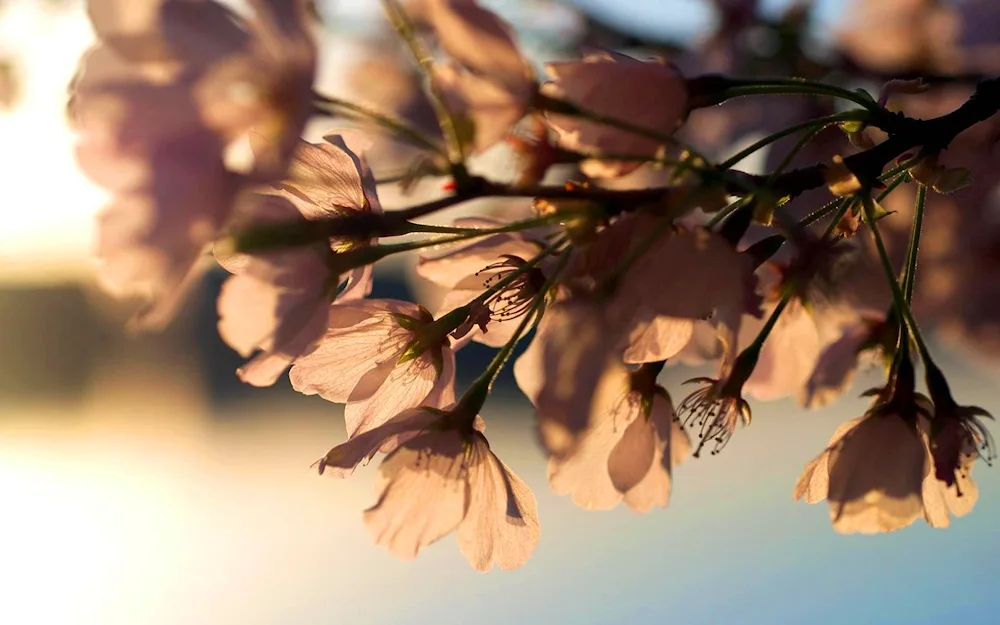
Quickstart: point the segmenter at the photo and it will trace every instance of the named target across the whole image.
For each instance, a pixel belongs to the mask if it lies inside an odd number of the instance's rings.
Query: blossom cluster
[[[512,365],[517,383],[533,404],[551,489],[590,511],[625,505],[639,514],[669,505],[673,466],[722,449],[752,417],[751,402],[792,398],[808,409],[829,404],[849,389],[859,367],[881,367],[886,378],[865,414],[842,425],[795,485],[794,498],[829,503],[832,527],[844,533],[894,532],[922,518],[937,528],[971,511],[979,494],[970,474],[977,459],[994,455],[984,410],[957,403],[915,320],[924,313],[915,283],[923,216],[938,198],[969,185],[971,173],[938,154],[1000,108],[998,81],[983,81],[968,102],[933,120],[910,118],[886,109],[890,98],[922,97],[926,83],[889,80],[877,98],[832,84],[798,79],[755,80],[688,74],[674,63],[597,49],[544,67],[544,77],[523,54],[508,23],[473,0],[385,1],[386,15],[419,67],[438,126],[430,135],[390,113],[314,93],[318,34],[309,2],[252,0],[243,14],[210,0],[89,0],[88,7],[99,41],[84,57],[71,87],[69,114],[78,133],[77,158],[84,172],[113,195],[98,224],[102,280],[116,292],[141,296],[146,304],[132,321],[137,328],[162,327],[178,309],[208,247],[229,276],[218,297],[219,335],[248,361],[237,373],[247,385],[270,386],[286,373],[298,392],[344,405],[347,438],[316,461],[319,473],[343,478],[381,454],[376,503],[363,514],[374,540],[402,559],[414,558],[422,548],[455,531],[461,551],[476,570],[517,568],[529,559],[540,537],[537,503],[528,486],[490,449],[482,412],[497,374],[522,342],[528,345]],[[730,160],[712,159],[689,141],[705,108],[744,96],[804,94],[848,104],[849,108],[777,131]],[[444,196],[398,211],[383,210],[367,155],[386,132],[425,153],[415,176],[446,176]],[[416,274],[447,291],[435,310],[407,301],[371,298],[374,265],[387,256],[417,251]],[[461,217],[448,226],[420,221],[438,211],[484,197],[527,198],[533,213]],[[491,365],[462,393],[456,392],[456,354],[472,341],[499,349]],[[714,369],[676,404],[657,376],[674,362]],[[798,131],[803,137],[763,176],[735,169],[743,157]],[[519,171],[506,180],[469,173],[478,156],[497,149],[518,155]],[[368,131],[332,129],[316,144],[300,138],[308,119],[349,116],[367,121]],[[901,218],[882,206],[912,190],[913,218],[903,259],[893,246]],[[815,165],[791,168],[821,141],[838,151]],[[229,157],[241,142],[253,152],[248,165]],[[917,366],[925,374],[926,392],[917,391]]]

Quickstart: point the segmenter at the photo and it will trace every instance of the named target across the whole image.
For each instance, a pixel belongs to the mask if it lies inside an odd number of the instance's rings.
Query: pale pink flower
[[[562,459],[577,445],[579,436],[587,427],[596,388],[605,371],[613,360],[616,347],[620,344],[620,338],[608,321],[605,310],[598,304],[581,298],[568,300],[554,304],[547,309],[537,327],[535,338],[515,364],[514,372],[520,388],[535,405],[541,442],[550,456]]]
[[[859,321],[842,329],[840,336],[823,347],[804,386],[796,394],[797,401],[802,405],[809,408],[818,408],[828,405],[849,389],[859,368],[874,364],[877,360],[879,346],[869,344],[885,323],[871,318],[864,318]]]
[[[795,488],[795,499],[805,498],[808,503],[829,500],[831,518],[835,530],[841,533],[874,533],[894,531],[908,526],[924,514],[923,484],[930,471],[929,453],[913,419],[907,419],[895,409],[883,406],[872,410],[863,417],[850,422],[838,429],[826,450],[806,467]]]
[[[280,249],[267,252],[229,256],[216,254],[221,265],[235,275],[224,283],[218,302],[220,336],[245,358],[260,349],[262,353],[237,372],[242,380],[256,386],[270,386],[286,368],[314,347],[327,328],[330,303],[335,300],[346,301],[366,296],[371,290],[372,268],[368,266],[353,269],[347,274],[338,271],[336,252],[373,244],[373,240],[333,239],[329,243]],[[328,143],[314,144],[301,141],[285,181],[278,185],[274,195],[259,195],[246,205],[233,228],[319,219],[361,212],[381,212],[373,179],[361,153],[365,145],[361,136],[355,133],[326,136]]]
[[[978,488],[971,476],[972,469],[979,458],[979,439],[984,435],[965,428],[958,419],[949,419],[935,437],[933,433],[933,421],[921,418],[918,424],[927,445],[930,460],[934,468],[924,480],[922,496],[924,500],[925,518],[930,525],[939,529],[950,526],[950,516],[961,517],[971,512],[979,497]]]
[[[642,61],[612,51],[600,51],[586,54],[582,60],[551,63],[545,67],[552,81],[542,85],[542,92],[548,96],[566,100],[586,110],[628,122],[638,127],[665,134],[673,133],[686,117],[687,91],[685,79],[676,67],[662,60]],[[593,177],[617,177],[636,169],[640,163],[634,162],[614,161],[613,155],[655,157],[663,142],[578,117],[550,114],[548,118],[550,125],[558,134],[559,143],[566,149],[596,156],[582,165],[584,173]],[[611,159],[600,159],[602,154],[610,155]]]
[[[503,570],[518,568],[530,558],[540,536],[536,501],[531,491],[490,449],[478,416],[471,420],[456,410],[454,404],[444,410],[414,409],[403,412],[377,427],[353,437],[329,452],[320,462],[321,472],[332,468],[342,475],[390,444],[399,441],[398,445],[382,462],[377,490],[378,502],[364,513],[365,523],[377,544],[388,548],[391,554],[403,560],[414,560],[421,549],[456,530],[460,551],[477,571],[489,571],[494,563]]]
[[[481,152],[500,141],[526,113],[538,87],[531,66],[518,50],[509,24],[474,0],[424,0],[425,17],[434,30],[437,41],[450,58],[450,63],[440,64],[435,69],[434,78],[445,93],[451,112],[460,115],[473,126],[472,145],[476,152]]]
[[[993,419],[987,411],[975,406],[959,406],[953,398],[944,377],[936,366],[927,366],[927,385],[934,403],[931,407],[928,402],[918,425],[928,449],[928,455],[934,469],[924,481],[925,518],[933,527],[948,527],[951,515],[959,517],[969,513],[978,499],[978,489],[970,475],[976,460],[982,457],[989,464],[996,456],[993,438],[981,419]]]
[[[655,384],[655,375],[641,370],[631,373],[619,365],[609,367],[599,382],[587,427],[580,435],[576,447],[565,458],[550,457],[548,468],[549,482],[554,492],[561,495],[569,494],[576,505],[589,510],[613,509],[622,499],[634,512],[645,513],[656,507],[665,507],[669,502],[672,468],[684,460],[690,451],[690,440],[675,416],[669,397],[663,389]]]
[[[721,236],[702,230],[666,233],[625,271],[612,295],[596,291],[633,245],[641,244],[651,229],[660,225],[654,217],[625,217],[605,229],[570,263],[564,283],[568,296],[548,309],[539,326],[534,340],[514,368],[521,389],[535,402],[543,445],[550,454],[562,459],[571,450],[578,435],[586,426],[595,389],[609,362],[626,356],[632,362],[659,362],[678,353],[692,334],[694,321],[730,309],[742,310],[752,266],[747,255],[739,255]]]
[[[630,346],[626,353],[626,362],[653,362],[673,357],[685,347],[694,335],[696,326],[709,319],[726,348],[730,360],[734,358],[738,343],[736,339],[743,318],[748,315],[760,316],[760,299],[755,293],[757,282],[754,272],[754,260],[750,255],[738,253],[722,236],[704,229],[694,229],[668,233],[655,245],[638,259],[622,279],[619,305],[633,312]],[[641,231],[636,235],[641,238],[645,234]]]
[[[431,314],[416,304],[394,300],[357,300],[335,304],[329,308],[329,325],[312,352],[296,360],[289,374],[292,385],[299,392],[309,395],[317,394],[329,401],[346,404],[345,419],[348,436],[352,437],[379,426],[403,411],[421,406],[441,407],[454,398],[455,359],[447,335],[434,324]]]
[[[192,267],[223,222],[240,188],[249,182],[267,182],[283,175],[287,160],[311,110],[311,86],[316,52],[306,30],[302,3],[253,0],[254,18],[245,22],[216,2],[177,2],[92,0],[87,7],[101,42],[84,56],[71,86],[69,113],[78,135],[77,159],[84,174],[116,195],[97,224],[103,281],[118,294],[139,294],[152,303],[133,321],[144,328],[167,323],[185,289],[195,278]],[[222,157],[227,145],[254,128],[268,139],[265,149],[259,150],[253,173],[248,178],[227,170]]]
[[[418,275],[450,290],[444,297],[438,308],[437,316],[443,315],[478,298],[486,289],[516,272],[541,252],[544,245],[528,238],[520,232],[491,235],[449,248],[443,252],[429,251],[422,254],[416,269]],[[474,328],[470,320],[467,338],[490,346],[499,347],[511,340],[521,320],[544,285],[555,258],[550,257],[532,269],[525,272],[507,287],[486,300],[484,308],[475,318],[479,325]],[[466,228],[494,228],[504,225],[501,221],[485,218],[465,218],[454,221],[456,226]]]

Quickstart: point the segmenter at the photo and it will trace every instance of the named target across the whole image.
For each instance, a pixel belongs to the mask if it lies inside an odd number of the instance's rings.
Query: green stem
[[[790,292],[784,295],[770,315],[751,345],[746,348],[747,350],[754,349],[758,350],[762,348],[764,343],[776,324],[784,310],[791,301],[793,294]]]
[[[723,90],[721,94],[721,98],[728,99],[736,97],[762,95],[790,95],[795,94],[829,96],[851,101],[871,111],[881,113],[883,112],[876,102],[856,92],[823,83],[813,81],[793,79],[764,79],[760,80],[740,80],[732,81],[733,86]]]
[[[545,216],[512,222],[493,228],[466,228],[425,224],[410,223],[408,233],[431,233],[468,235],[470,238],[474,237],[523,231],[557,223],[576,214],[555,213]]]
[[[879,195],[875,201],[880,203],[901,185],[904,183],[909,181],[909,175],[905,173],[897,176]]]
[[[569,254],[564,253],[559,264],[537,294],[531,308],[526,312],[510,340],[500,349],[486,369],[470,386],[458,402],[471,412],[479,412],[492,388],[497,376],[509,359],[515,347],[529,327],[535,320],[545,302],[548,292],[555,284],[569,258]]]
[[[842,197],[833,200],[812,212],[799,221],[797,226],[802,227],[807,227],[819,221],[834,211],[841,210],[850,198]]]
[[[753,196],[749,195],[738,199],[723,208],[710,219],[705,225],[705,228],[712,229],[730,215],[750,202]]]
[[[718,165],[720,169],[729,169],[747,157],[766,146],[785,137],[804,129],[811,129],[817,126],[821,128],[833,123],[849,121],[864,121],[868,116],[867,111],[849,111],[842,113],[836,114],[799,123],[769,135],[757,141]]]
[[[930,354],[917,325],[909,305],[897,279],[886,249],[874,215],[875,211],[874,205],[871,197],[866,195],[862,197],[866,220],[876,245],[877,251],[892,292],[895,307],[902,319],[909,328],[921,358],[927,363],[931,360]]]
[[[406,43],[413,57],[423,71],[430,101],[434,110],[440,127],[445,137],[449,161],[454,165],[464,161],[464,149],[456,127],[453,115],[447,106],[444,94],[434,78],[434,59],[420,39],[406,13],[396,0],[382,0],[385,12],[395,30]]]
[[[332,114],[338,112],[367,119],[392,131],[416,146],[427,149],[441,155],[447,156],[441,146],[423,133],[409,125],[404,121],[363,105],[324,95],[314,94],[320,104],[330,107],[331,111],[321,110],[324,114]]]
[[[671,145],[683,150],[707,163],[711,162],[691,146],[673,136],[673,134],[636,125],[628,121],[588,109],[583,108],[574,103],[568,101],[550,97],[540,93],[536,98],[535,104],[537,108],[559,114],[579,117],[633,134],[655,140],[666,145]]]
[[[824,124],[812,127],[803,134],[793,147],[783,158],[775,169],[769,174],[767,184],[770,185],[776,177],[781,175],[798,153],[818,134],[828,126]]]
[[[912,301],[915,279],[915,272],[917,263],[923,216],[926,199],[926,187],[919,183],[915,202],[914,213],[907,259],[904,282],[904,294],[908,303]]]

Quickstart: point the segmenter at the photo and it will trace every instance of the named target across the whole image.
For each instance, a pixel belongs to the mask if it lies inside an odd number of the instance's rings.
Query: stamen
[[[545,279],[539,270],[533,269],[519,274],[502,290],[490,297],[484,302],[490,313],[490,319],[497,321],[508,321],[522,316],[529,310]],[[503,260],[488,265],[476,273],[477,276],[489,272],[494,272],[483,281],[483,287],[487,289],[516,273],[521,271],[526,261],[516,256],[505,255]]]

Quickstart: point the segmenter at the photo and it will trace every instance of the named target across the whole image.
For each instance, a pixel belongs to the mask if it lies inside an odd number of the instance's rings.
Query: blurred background
[[[982,464],[975,470],[982,497],[972,514],[940,532],[919,523],[904,531],[878,537],[839,536],[830,529],[826,507],[793,504],[790,492],[802,468],[825,444],[838,424],[865,409],[857,393],[878,381],[871,375],[831,408],[807,413],[788,401],[754,405],[754,426],[738,432],[722,455],[689,461],[677,469],[671,507],[640,517],[624,509],[590,514],[549,493],[543,458],[533,439],[530,407],[506,373],[485,411],[493,448],[534,490],[539,500],[543,541],[527,566],[514,572],[475,574],[448,536],[405,564],[370,543],[360,513],[373,502],[373,464],[346,482],[318,478],[308,465],[344,437],[340,407],[294,393],[285,379],[269,390],[244,388],[233,374],[241,360],[217,338],[214,299],[225,275],[209,272],[180,318],[160,335],[126,336],[122,329],[131,307],[104,297],[93,283],[92,220],[106,198],[77,172],[64,113],[66,86],[92,36],[79,0],[0,0],[0,622],[4,625],[273,625],[291,623],[791,623],[856,624],[994,622],[1000,605],[1000,476]],[[608,47],[641,55],[663,54],[689,72],[818,76],[874,89],[890,75],[960,76],[918,104],[922,116],[949,110],[972,90],[974,77],[1000,66],[996,2],[716,0],[535,0],[486,2],[515,24],[526,50],[538,61],[570,57],[582,46]],[[1000,263],[996,181],[985,174],[975,188],[929,209],[929,248],[920,269],[934,280],[921,304],[960,401],[998,410],[996,263]],[[325,25],[321,90],[370,102],[421,123],[432,123],[405,58],[387,32],[375,0],[326,0],[317,6]],[[806,100],[745,103],[695,113],[686,131],[713,155],[732,153],[757,137],[821,112],[824,104]],[[375,296],[434,298],[403,262],[381,270]],[[993,127],[982,125],[959,156],[996,171]],[[414,155],[391,145],[371,155],[377,172],[389,175],[407,166]],[[460,385],[472,380],[491,353],[471,346],[460,355]],[[679,383],[694,373],[668,368],[662,382],[680,399]],[[413,201],[389,185],[380,190],[387,207]],[[332,126],[328,119],[311,130],[318,134]]]

